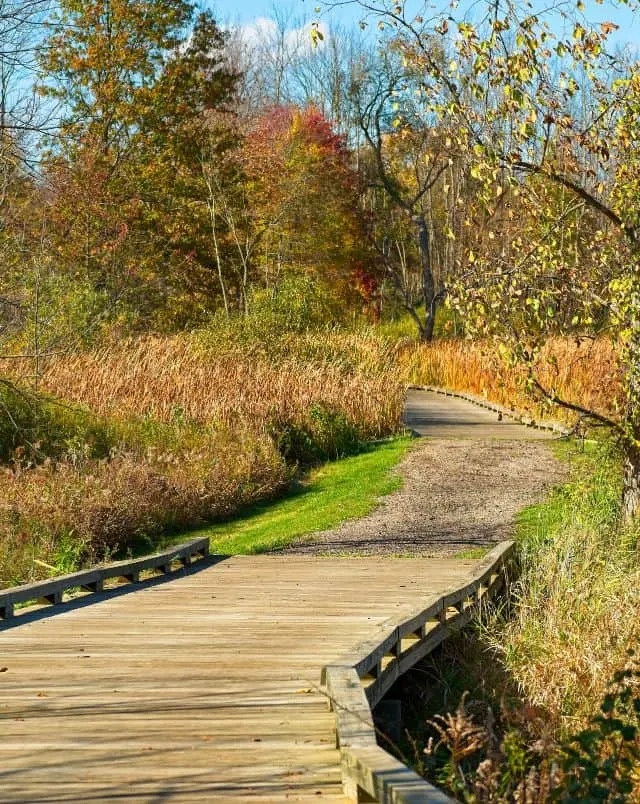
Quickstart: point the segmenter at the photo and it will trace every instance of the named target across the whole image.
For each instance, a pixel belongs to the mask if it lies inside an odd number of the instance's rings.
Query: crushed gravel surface
[[[418,440],[397,469],[404,481],[402,489],[384,499],[377,509],[367,517],[346,522],[334,530],[314,534],[291,545],[285,552],[316,554],[353,554],[440,555],[455,554],[470,548],[487,546],[513,536],[516,514],[523,508],[540,500],[551,487],[565,480],[566,470],[553,454],[547,441],[529,440],[436,438]]]

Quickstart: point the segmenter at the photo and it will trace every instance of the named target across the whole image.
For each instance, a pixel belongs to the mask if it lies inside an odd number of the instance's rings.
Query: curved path
[[[28,616],[16,627],[0,627],[0,804],[70,802],[234,802],[342,801],[339,756],[334,744],[334,720],[318,687],[320,667],[374,634],[388,617],[409,616],[427,598],[460,584],[475,562],[442,558],[382,561],[378,558],[331,558],[271,555],[233,557],[174,579],[148,583],[129,593],[94,595],[95,603],[70,602],[50,616]],[[456,424],[447,399],[445,408],[420,407],[418,426],[439,430],[432,420],[445,410],[447,427],[471,428],[489,442],[475,411],[460,407],[465,424]],[[527,439],[532,434],[524,429],[515,431]]]
[[[407,397],[404,421],[416,435],[424,436],[406,456],[398,470],[403,478],[403,489],[383,499],[382,504],[368,517],[343,523],[340,527],[299,540],[285,551],[298,554],[417,555],[432,556],[455,555],[467,550],[490,545],[512,537],[516,513],[537,501],[549,487],[562,481],[565,474],[563,466],[555,459],[547,443],[554,436],[547,431],[526,427],[510,419],[499,420],[497,414],[465,401],[428,391],[410,390]]]
[[[490,439],[527,441],[532,440],[548,440],[554,436],[548,431],[525,426],[509,418],[499,418],[498,414],[459,398],[448,396],[427,390],[411,389],[407,392],[404,415],[404,424],[418,435],[440,439]]]

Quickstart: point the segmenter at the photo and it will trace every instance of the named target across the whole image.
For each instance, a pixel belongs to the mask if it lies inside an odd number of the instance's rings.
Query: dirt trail
[[[294,543],[286,552],[305,553],[432,555],[454,554],[469,548],[488,545],[508,538],[513,534],[515,515],[523,508],[537,501],[553,486],[565,478],[566,470],[549,447],[550,435],[509,422],[499,422],[496,415],[465,402],[414,390],[408,398],[405,419],[409,427],[429,437],[419,440],[397,469],[404,480],[403,489],[389,496],[370,516],[347,522],[337,528]]]

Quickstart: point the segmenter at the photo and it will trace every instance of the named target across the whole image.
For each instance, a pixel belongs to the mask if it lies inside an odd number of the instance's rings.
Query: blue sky
[[[209,0],[206,4],[213,9],[221,20],[228,19],[243,23],[248,22],[260,17],[270,18],[274,17],[274,8],[280,10],[291,11],[293,17],[315,17],[314,10],[320,3],[316,0],[260,0],[219,0]],[[356,7],[345,6],[332,13],[332,18],[337,18],[343,23],[352,23],[356,25],[360,17]]]
[[[273,18],[274,8],[285,11],[290,10],[293,18],[304,18],[315,17],[314,10],[316,6],[321,5],[321,0],[201,0],[213,9],[221,22],[247,23],[260,17]],[[640,47],[640,13],[633,14],[627,9],[621,8],[619,4],[604,2],[601,6],[594,0],[584,0],[588,18],[597,21],[610,21],[619,24],[620,28],[615,37],[615,42],[625,43],[630,42]],[[343,26],[352,25],[356,26],[361,15],[357,7],[346,4],[332,11],[327,21],[337,20]],[[548,7],[549,3],[538,0],[533,0],[533,6]]]

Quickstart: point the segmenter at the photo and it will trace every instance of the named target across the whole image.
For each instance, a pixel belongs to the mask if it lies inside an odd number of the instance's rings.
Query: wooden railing
[[[37,602],[58,605],[65,601],[65,593],[73,590],[94,593],[105,591],[105,582],[115,579],[131,583],[138,583],[142,573],[153,571],[168,574],[178,569],[191,566],[195,561],[209,557],[209,541],[207,537],[196,539],[158,554],[136,559],[122,561],[29,584],[13,587],[0,592],[0,620],[8,620],[16,616],[16,605]]]
[[[403,804],[442,804],[453,801],[378,746],[371,711],[400,676],[433,650],[451,634],[460,630],[478,614],[482,605],[496,596],[506,586],[514,551],[514,542],[505,542],[490,552],[461,587],[431,600],[413,616],[398,622],[387,622],[376,637],[360,645],[351,652],[323,669],[322,682],[336,718],[336,736],[341,755],[343,782],[346,796],[354,802],[369,801]]]

